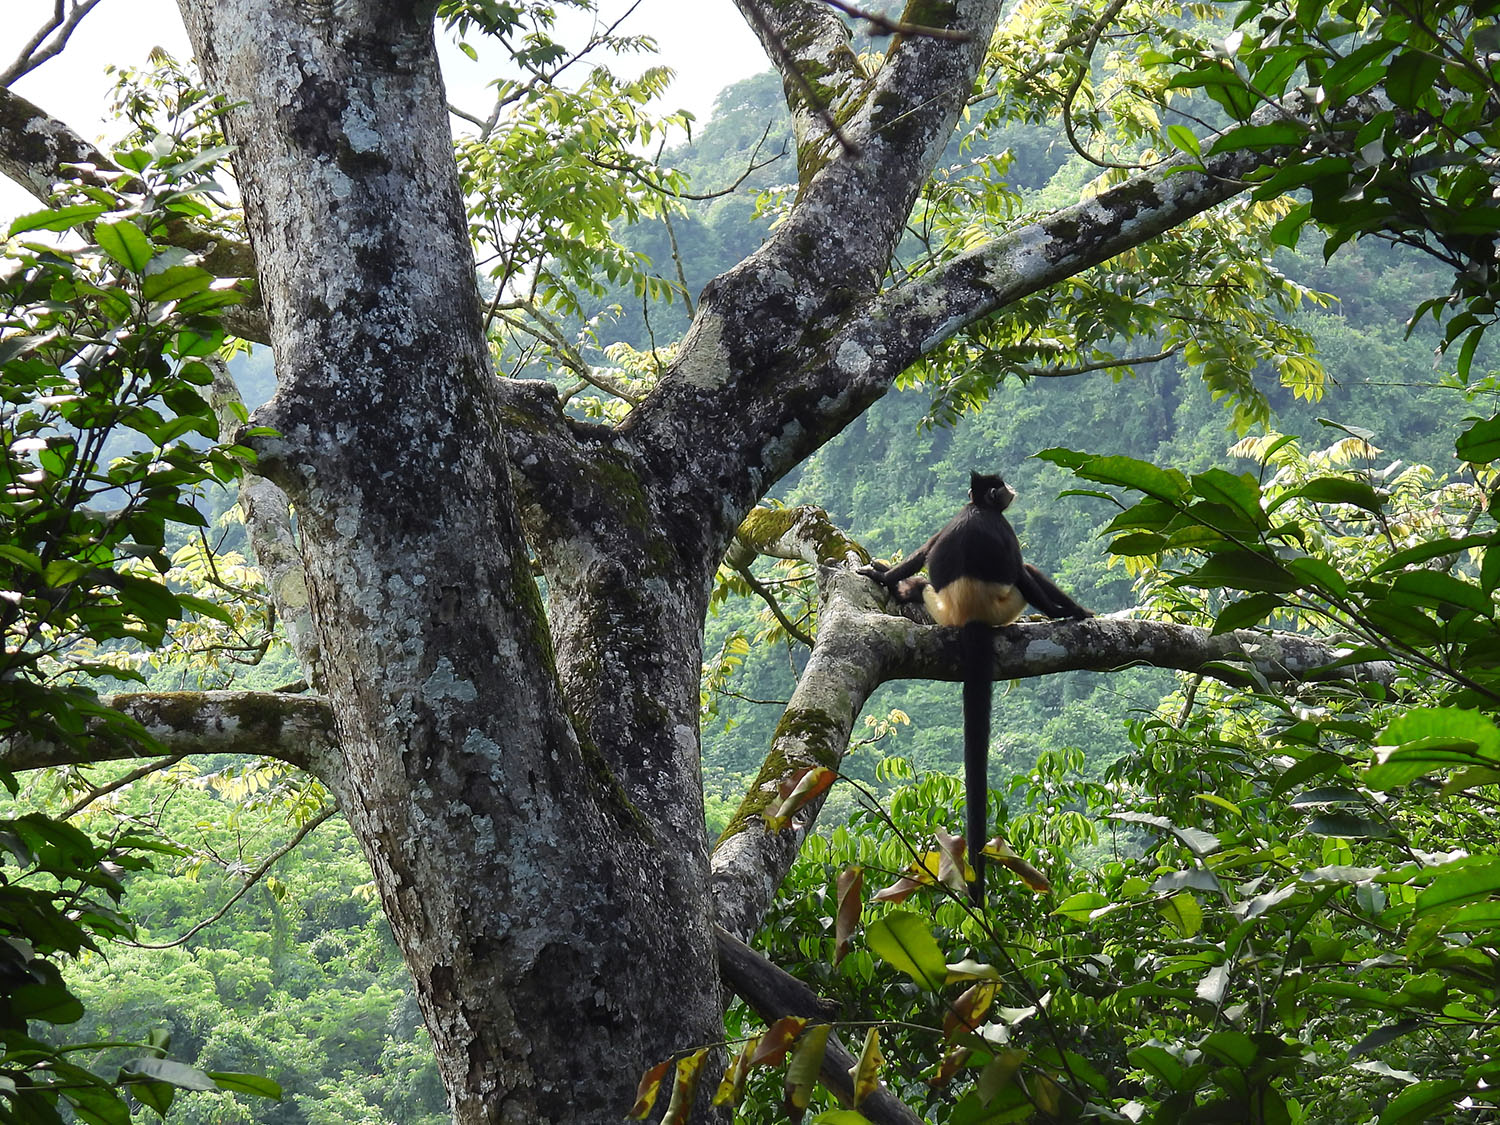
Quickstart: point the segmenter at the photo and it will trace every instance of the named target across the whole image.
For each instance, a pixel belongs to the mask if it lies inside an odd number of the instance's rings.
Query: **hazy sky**
[[[152,48],[160,45],[182,58],[189,53],[175,0],[106,0],[81,23],[63,54],[16,82],[13,89],[94,141],[110,129],[105,119],[106,94],[112,84],[103,69],[108,63],[141,65]],[[715,94],[726,85],[767,68],[765,57],[730,0],[643,0],[623,30],[654,36],[659,41],[660,55],[619,62],[621,72],[663,62],[678,72],[665,108],[690,108],[702,122],[708,118]],[[495,76],[494,65],[472,62],[449,43],[442,54],[451,101],[472,112],[484,114],[492,103],[483,86]],[[51,12],[54,0],[0,0],[0,60],[7,65]],[[31,198],[0,176],[0,221],[36,208]],[[600,0],[606,15],[629,7],[621,0]]]

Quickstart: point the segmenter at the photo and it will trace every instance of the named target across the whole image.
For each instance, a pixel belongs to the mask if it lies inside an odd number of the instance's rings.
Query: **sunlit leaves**
[[[1339,19],[1324,21],[1322,8],[1299,4],[1293,16],[1283,5],[1252,0],[1240,9],[1231,53],[1185,40],[1163,56],[1179,68],[1169,84],[1176,89],[1202,89],[1237,123],[1213,141],[1215,152],[1281,146],[1289,157],[1264,173],[1257,196],[1266,200],[1300,188],[1306,199],[1276,234],[1277,242],[1294,244],[1298,225],[1312,219],[1329,231],[1327,254],[1348,240],[1379,232],[1425,249],[1454,270],[1451,301],[1467,308],[1445,324],[1446,344],[1456,345],[1458,374],[1466,378],[1479,336],[1493,320],[1496,290],[1490,266],[1500,215],[1492,194],[1493,152],[1500,135],[1490,99],[1493,91],[1491,14],[1469,5],[1447,4],[1399,10],[1358,2],[1339,7]],[[1315,103],[1326,121],[1343,114],[1360,123],[1358,129],[1308,129],[1286,121],[1248,121],[1253,112],[1288,95]],[[1413,127],[1413,122],[1432,122],[1439,127]]]
[[[495,120],[457,141],[455,150],[477,259],[492,288],[488,323],[502,370],[563,370],[576,378],[594,366],[608,367],[595,316],[606,295],[623,290],[651,302],[675,299],[679,285],[662,277],[647,259],[624,243],[621,232],[633,222],[661,216],[685,185],[682,177],[640,153],[659,144],[669,126],[686,124],[682,116],[655,116],[646,106],[663,93],[672,74],[656,66],[632,79],[622,79],[599,65],[579,83],[553,84],[549,62],[538,61],[529,81],[500,80]],[[516,26],[537,22],[538,43],[553,44],[546,6],[516,6]],[[451,23],[489,30],[494,15],[476,15],[477,4],[452,4]],[[616,50],[650,49],[649,41],[610,35],[599,46]]]
[[[196,614],[223,626],[230,612],[171,583],[170,530],[205,526],[198,504],[202,492],[236,480],[251,451],[219,442],[219,423],[202,389],[214,379],[206,362],[224,342],[217,312],[240,298],[170,240],[168,222],[179,216],[203,217],[201,170],[224,153],[179,153],[170,137],[117,154],[132,174],[65,189],[84,199],[15,220],[0,276],[0,580],[1,678],[0,738],[90,746],[124,743],[146,753],[154,746],[146,732],[98,701],[89,677],[139,678],[136,657],[163,642],[175,624]],[[147,1053],[106,1079],[42,1040],[42,1024],[76,1022],[84,1011],[63,982],[59,958],[98,948],[97,940],[129,937],[131,923],[119,910],[120,872],[144,866],[137,849],[166,850],[127,832],[99,846],[73,828],[35,815],[0,824],[3,858],[26,870],[0,879],[0,966],[7,1002],[0,1005],[0,1067],[7,1075],[0,1113],[6,1120],[55,1121],[61,1105],[80,1120],[111,1125],[130,1119],[126,1095],[164,1115],[180,1091],[226,1090],[279,1098],[276,1082],[230,1072],[205,1072],[165,1057],[166,1036],[154,1037]],[[24,237],[30,232],[72,229],[77,236],[64,248]]]
[[[1365,782],[1378,789],[1392,789],[1435,772],[1482,766],[1500,766],[1500,731],[1489,718],[1476,712],[1451,708],[1414,708],[1397,717],[1381,733],[1373,752],[1374,763],[1365,771]]]

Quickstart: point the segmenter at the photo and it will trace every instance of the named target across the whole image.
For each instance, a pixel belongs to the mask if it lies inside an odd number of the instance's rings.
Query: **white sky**
[[[103,72],[106,64],[142,65],[151,49],[160,45],[182,59],[190,54],[175,0],[106,0],[79,25],[63,54],[14,83],[13,89],[95,142],[111,130],[105,118],[106,96],[113,83]],[[678,72],[662,109],[691,109],[700,124],[708,119],[716,93],[725,86],[765,69],[768,65],[760,47],[729,0],[643,0],[622,31],[655,36],[661,52],[656,56],[630,56],[611,65],[623,74],[662,62]],[[450,101],[482,116],[492,103],[483,86],[497,74],[494,66],[471,62],[440,32]],[[0,0],[0,65],[8,65],[51,12],[54,0]],[[32,198],[0,175],[0,222],[37,207]],[[625,0],[600,0],[605,15],[626,9]]]

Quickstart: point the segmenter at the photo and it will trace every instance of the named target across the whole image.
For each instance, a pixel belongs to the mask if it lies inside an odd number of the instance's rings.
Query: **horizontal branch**
[[[764,829],[764,815],[792,776],[812,765],[838,769],[865,701],[885,682],[896,679],[962,680],[958,630],[919,623],[896,613],[883,587],[845,567],[824,567],[820,572],[819,630],[812,653],[776,731],[762,767],[715,849],[712,862],[716,910],[720,924],[742,937],[754,932],[822,807],[821,796],[801,808],[791,827],[771,834]],[[1397,672],[1388,661],[1339,665],[1345,651],[1338,646],[1299,635],[1244,630],[1214,636],[1205,628],[1115,616],[1076,622],[1022,622],[994,632],[994,679],[1013,680],[1078,670],[1111,671],[1137,666],[1151,666],[1204,674],[1233,684],[1330,682],[1391,684]]]
[[[1148,666],[1202,674],[1239,687],[1261,681],[1273,684],[1326,683],[1376,683],[1388,686],[1396,677],[1396,666],[1389,662],[1340,663],[1348,649],[1298,634],[1242,630],[1214,635],[1207,628],[1133,618],[1121,614],[1098,617],[1083,621],[1023,621],[994,632],[996,680],[1022,679],[1070,671],[1115,671],[1134,666]],[[910,634],[901,638],[904,659],[894,662],[892,679],[913,678],[958,682],[962,680],[957,630],[907,623]]]
[[[272,757],[321,776],[336,759],[337,740],[331,710],[323,697],[260,691],[209,691],[123,694],[103,698],[104,703],[138,721],[165,752],[173,755],[230,753]],[[153,751],[135,743],[98,740],[83,747],[25,740],[0,745],[0,768],[10,771],[138,758]]]

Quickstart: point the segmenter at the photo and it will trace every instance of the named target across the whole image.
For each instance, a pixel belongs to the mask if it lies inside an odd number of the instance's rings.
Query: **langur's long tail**
[[[982,849],[988,837],[987,801],[988,797],[988,757],[994,664],[993,630],[982,622],[970,622],[962,627],[960,633],[960,656],[963,675],[964,758],[965,768],[966,836],[969,861],[974,871],[974,880],[969,887],[971,903],[981,904],[984,898],[984,873]]]

